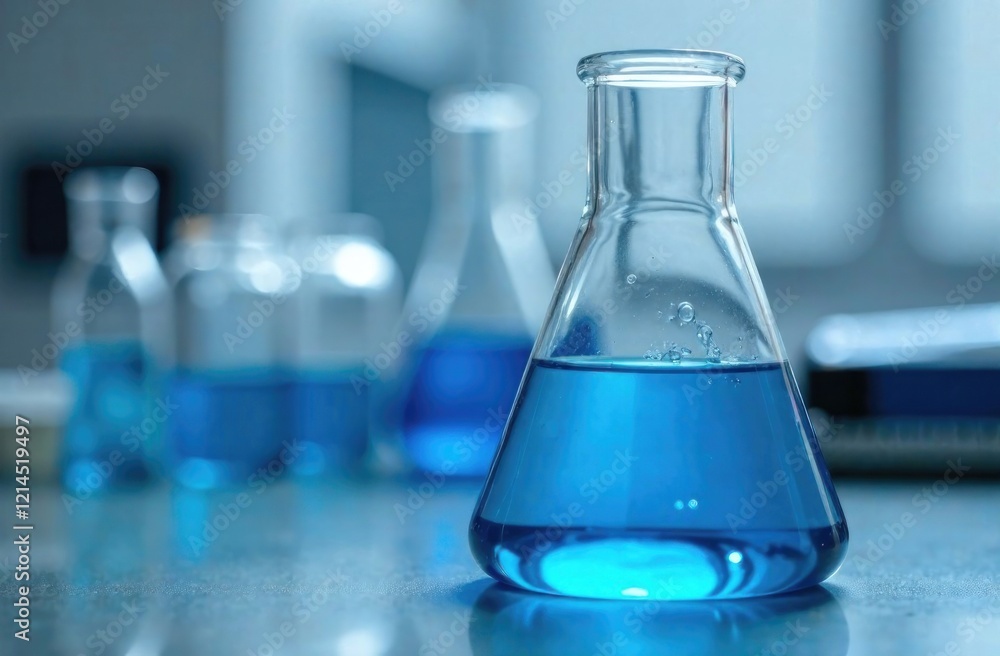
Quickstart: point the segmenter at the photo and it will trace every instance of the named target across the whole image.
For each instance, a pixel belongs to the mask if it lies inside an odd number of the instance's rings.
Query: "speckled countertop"
[[[963,479],[952,485],[928,480],[883,484],[848,481],[838,485],[851,530],[851,550],[845,565],[824,587],[791,597],[724,603],[587,602],[513,593],[491,583],[477,568],[466,547],[466,527],[478,488],[451,480],[401,523],[393,506],[407,503],[407,483],[300,485],[276,482],[262,489],[205,494],[162,489],[83,500],[69,511],[56,490],[36,490],[32,500],[32,643],[13,639],[13,534],[7,529],[0,555],[0,592],[4,601],[0,654],[130,655],[347,655],[512,654],[593,655],[658,654],[949,655],[1000,655],[1000,484]],[[900,532],[904,512],[913,517]],[[206,531],[206,520],[222,529]]]

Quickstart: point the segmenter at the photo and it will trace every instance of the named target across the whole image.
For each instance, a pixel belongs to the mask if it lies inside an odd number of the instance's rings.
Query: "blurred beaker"
[[[533,124],[538,102],[531,91],[517,86],[482,82],[479,86],[446,91],[433,96],[429,110],[433,122],[435,209],[403,316],[403,331],[414,346],[402,416],[402,433],[407,456],[418,469],[445,475],[470,476],[485,475],[516,393],[555,280],[537,222],[525,209],[532,194],[534,149]]]
[[[294,262],[282,253],[278,223],[266,216],[229,214],[189,216],[175,224],[175,240],[167,261],[177,310],[177,365],[171,377],[170,394],[173,405],[169,437],[172,475],[184,485],[202,490],[243,481],[250,485],[250,476],[282,454],[291,461],[301,452],[289,442],[291,435],[284,412],[288,387],[281,353],[286,341],[279,316],[289,296],[298,288],[300,274]]]
[[[157,371],[170,360],[171,309],[168,286],[151,243],[155,223],[158,182],[150,170],[134,168],[86,168],[69,174],[64,185],[69,217],[69,251],[54,283],[52,297],[53,330],[49,338],[74,389],[74,400],[65,431],[61,459],[63,484],[72,491],[89,494],[109,483],[140,481],[150,474],[152,462],[159,457],[161,422],[157,421]]]
[[[374,359],[390,338],[402,305],[402,283],[400,271],[391,254],[382,246],[382,228],[374,218],[356,213],[295,219],[288,223],[288,252],[302,270],[301,288],[292,296],[287,316],[291,346],[289,362],[291,370],[291,425],[296,439],[304,450],[292,467],[298,475],[315,475],[327,472],[352,472],[361,469],[373,432],[380,431],[382,389]]]

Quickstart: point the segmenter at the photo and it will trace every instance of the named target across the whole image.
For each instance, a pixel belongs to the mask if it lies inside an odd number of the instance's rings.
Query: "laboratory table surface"
[[[35,489],[31,500],[31,643],[14,639],[15,552],[11,527],[0,551],[0,590],[4,606],[0,654],[240,656],[313,655],[329,656],[510,654],[595,655],[653,654],[954,655],[1000,655],[1000,483],[956,478],[889,482],[846,480],[837,483],[852,535],[844,567],[823,586],[788,596],[726,602],[584,601],[515,592],[492,582],[476,567],[467,547],[467,524],[479,488],[454,479],[422,484],[420,480],[313,484],[258,481],[244,489],[206,493],[156,487],[134,492],[72,500],[51,489]]]

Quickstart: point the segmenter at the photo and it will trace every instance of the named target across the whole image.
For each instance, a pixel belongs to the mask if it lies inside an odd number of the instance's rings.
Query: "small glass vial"
[[[157,372],[170,358],[170,292],[151,243],[159,188],[154,174],[143,168],[95,168],[76,171],[67,178],[64,188],[68,206],[70,250],[54,284],[52,298],[53,333],[64,342],[60,364],[75,389],[62,445],[61,476],[64,486],[82,496],[115,483],[146,480],[159,453],[161,427],[168,411],[157,389]]]
[[[374,359],[392,355],[382,352],[401,311],[402,293],[401,275],[394,258],[381,244],[382,228],[371,216],[346,214],[290,221],[288,252],[301,269],[301,285],[291,299],[287,315],[291,348],[291,427],[303,452],[293,465],[297,474],[350,473],[361,469],[374,432],[379,432],[383,391]]]
[[[280,354],[281,324],[279,316],[299,280],[298,268],[280,249],[280,235],[276,221],[261,215],[196,215],[178,222],[168,264],[177,314],[177,365],[170,378],[171,397],[178,408],[173,415],[169,436],[169,450],[173,477],[184,486],[201,489],[244,483],[260,468],[268,466],[283,453],[280,470],[298,455],[283,414],[287,390]]]

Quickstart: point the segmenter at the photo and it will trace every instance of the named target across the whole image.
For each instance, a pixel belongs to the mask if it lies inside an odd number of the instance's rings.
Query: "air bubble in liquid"
[[[677,318],[684,324],[689,323],[695,319],[695,311],[692,305],[688,302],[681,302],[677,307]]]
[[[698,330],[697,336],[707,350],[713,342],[713,331],[711,327],[706,324],[701,324]]]
[[[691,354],[691,350],[684,347],[679,347],[676,343],[672,343],[666,354],[666,355],[670,361],[676,363],[681,361],[686,356]]]
[[[629,284],[633,284],[637,281],[637,276],[634,274],[629,274],[626,279],[627,283]]]

